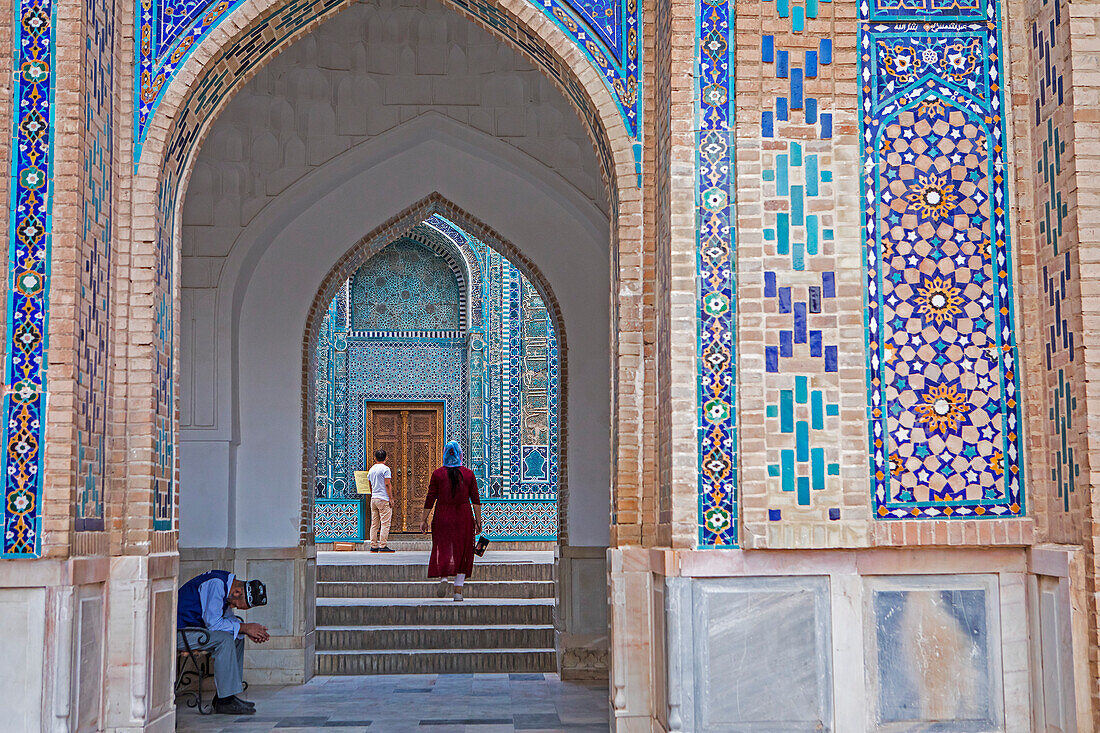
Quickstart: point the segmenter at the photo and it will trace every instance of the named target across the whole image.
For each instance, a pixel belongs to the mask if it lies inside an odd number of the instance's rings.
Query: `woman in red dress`
[[[449,441],[444,448],[443,467],[434,471],[430,480],[421,527],[422,532],[428,532],[428,516],[434,505],[435,511],[431,521],[432,547],[427,577],[434,578],[454,577],[454,601],[461,601],[464,579],[472,573],[475,535],[481,532],[481,507],[476,478],[470,470],[462,465],[462,453],[460,445],[455,441]]]

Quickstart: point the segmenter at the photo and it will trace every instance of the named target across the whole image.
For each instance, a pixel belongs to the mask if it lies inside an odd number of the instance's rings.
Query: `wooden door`
[[[368,403],[366,465],[373,465],[373,451],[380,447],[388,452],[387,462],[393,475],[391,500],[393,504],[392,532],[418,532],[431,473],[441,464],[444,409],[442,403]]]

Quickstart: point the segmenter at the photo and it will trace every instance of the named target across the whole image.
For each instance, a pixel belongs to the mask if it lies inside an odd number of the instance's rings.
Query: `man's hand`
[[[481,534],[482,530],[482,524],[480,520],[475,520],[474,531],[475,536]]]
[[[429,525],[427,517],[424,517],[421,522],[420,527],[420,533],[429,533]]]
[[[270,636],[266,627],[256,623],[242,623],[240,627],[240,632],[256,643],[263,643],[269,640]]]

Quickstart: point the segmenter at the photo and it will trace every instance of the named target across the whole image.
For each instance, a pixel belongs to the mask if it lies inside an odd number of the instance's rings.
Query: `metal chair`
[[[211,703],[203,704],[203,680],[212,676],[211,665],[212,658],[208,650],[198,648],[210,643],[210,635],[208,629],[197,627],[190,627],[177,630],[177,652],[176,679],[174,693],[177,700],[182,696],[189,707],[195,707],[201,715],[208,715],[214,711]],[[187,689],[193,684],[195,689]]]

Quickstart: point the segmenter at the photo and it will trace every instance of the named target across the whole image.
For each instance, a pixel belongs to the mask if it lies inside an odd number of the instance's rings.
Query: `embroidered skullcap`
[[[462,465],[462,451],[461,447],[457,441],[449,441],[444,445],[443,467],[458,467]]]
[[[258,580],[250,580],[245,583],[246,601],[250,608],[267,605],[267,594],[265,584]]]

